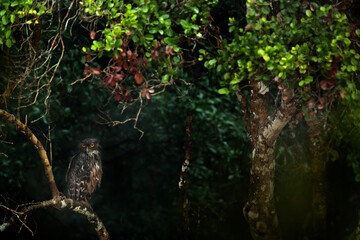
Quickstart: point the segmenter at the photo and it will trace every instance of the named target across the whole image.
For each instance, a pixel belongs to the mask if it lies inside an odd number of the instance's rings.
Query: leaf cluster
[[[27,25],[39,24],[39,17],[47,12],[46,1],[21,0],[13,1],[5,0],[0,2],[0,19],[1,17],[0,26],[0,45],[2,49],[4,44],[9,48],[13,46],[16,41],[14,37],[14,32],[22,28]]]
[[[359,99],[354,82],[358,73],[360,65],[360,56],[356,45],[360,36],[360,29],[353,28],[346,15],[338,10],[334,5],[322,5],[314,2],[303,4],[296,1],[281,0],[276,14],[270,11],[271,7],[267,1],[249,1],[247,3],[248,12],[246,17],[248,23],[245,28],[236,28],[236,19],[229,19],[229,31],[233,33],[233,39],[228,42],[224,40],[224,49],[218,50],[216,57],[208,57],[205,66],[209,68],[215,68],[223,74],[222,88],[218,92],[227,94],[231,89],[238,90],[239,83],[245,79],[251,79],[255,78],[260,81],[268,82],[278,77],[280,82],[288,88],[295,89],[302,93],[306,101],[309,96],[308,86],[324,91],[331,89],[335,85],[346,92],[345,98]],[[332,84],[326,85],[326,80],[330,80]]]

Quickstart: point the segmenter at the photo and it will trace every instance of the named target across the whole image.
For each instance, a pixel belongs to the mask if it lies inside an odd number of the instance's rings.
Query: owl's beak
[[[90,152],[90,148],[88,147],[86,147],[86,153],[89,154]]]

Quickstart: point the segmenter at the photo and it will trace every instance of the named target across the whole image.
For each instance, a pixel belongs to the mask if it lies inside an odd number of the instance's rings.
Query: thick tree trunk
[[[275,207],[274,192],[274,175],[275,169],[274,146],[268,146],[263,142],[259,142],[253,151],[252,164],[250,172],[250,188],[249,199],[244,209],[244,214],[249,224],[251,233],[254,239],[280,239],[280,232],[278,226],[278,220]]]
[[[311,156],[311,160],[312,186],[312,228],[314,239],[326,239],[326,173],[326,157],[322,148],[323,144],[322,140],[324,133],[323,129],[324,123],[320,117],[315,116],[310,119],[307,123],[308,126],[309,146]]]
[[[296,112],[296,108],[293,99],[294,92],[286,89],[282,90],[282,94],[281,107],[271,117],[269,102],[269,89],[263,83],[253,80],[250,83],[251,88],[250,105],[250,119],[244,119],[251,122],[248,131],[253,144],[252,165],[250,172],[250,180],[249,199],[243,210],[244,215],[249,224],[252,237],[256,240],[264,239],[275,240],[281,239],[277,215],[275,207],[274,190],[275,160],[274,150],[276,141],[280,133]],[[243,108],[244,113],[248,110]],[[243,100],[240,96],[240,102]]]

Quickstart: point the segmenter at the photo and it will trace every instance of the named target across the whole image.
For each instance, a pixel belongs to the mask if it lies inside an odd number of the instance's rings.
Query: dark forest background
[[[243,217],[242,210],[247,198],[251,153],[236,95],[218,95],[220,76],[215,72],[198,66],[179,71],[179,81],[145,103],[136,126],[144,133],[143,138],[132,122],[112,127],[103,123],[102,117],[109,113],[115,119],[125,119],[137,113],[138,105],[129,106],[121,115],[122,109],[100,80],[95,79],[71,85],[75,80],[83,77],[84,62],[80,47],[87,41],[79,28],[78,35],[63,34],[67,52],[58,71],[50,100],[51,110],[49,118],[43,116],[45,109],[43,102],[38,101],[34,105],[20,109],[20,116],[27,116],[28,125],[50,152],[49,144],[47,140],[48,122],[51,121],[52,155],[52,165],[59,191],[65,193],[65,175],[69,161],[75,153],[78,142],[87,137],[95,137],[101,140],[104,173],[101,187],[92,195],[91,204],[106,226],[112,239],[146,239],[150,240],[171,239],[183,239],[183,229],[182,196],[178,187],[182,164],[184,160],[186,141],[185,125],[187,114],[193,114],[192,133],[192,149],[187,181],[187,192],[189,200],[190,225],[191,239],[251,239],[248,225]],[[307,138],[306,127],[301,122],[297,128],[284,131],[279,139],[276,155],[277,167],[276,184],[276,201],[281,228],[285,239],[305,239],[311,204],[311,185],[307,160],[309,154],[306,150]],[[359,130],[353,130],[351,124],[341,126],[344,132],[351,132],[348,137],[341,139],[336,136],[330,136],[331,156],[327,169],[328,195],[328,239],[353,239],[351,235],[358,223],[360,211],[360,184],[355,180],[360,180],[353,167],[359,159]],[[20,203],[41,201],[50,197],[50,193],[37,152],[24,135],[4,121],[0,121],[0,202],[14,208]],[[36,232],[34,237],[18,223],[0,234],[0,239],[97,239],[93,229],[86,219],[69,211],[60,211],[51,208],[40,210],[27,216],[28,226]],[[243,14],[243,9],[232,1],[225,1],[212,13],[215,20]],[[5,221],[8,216],[7,211],[0,208],[0,219]],[[332,119],[340,128],[340,117],[335,113]],[[219,31],[226,31],[228,26],[225,22],[223,28]],[[291,137],[294,131],[297,138]]]

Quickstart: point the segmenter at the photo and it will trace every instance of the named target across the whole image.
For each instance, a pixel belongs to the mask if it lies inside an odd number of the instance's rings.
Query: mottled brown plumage
[[[102,175],[102,166],[100,154],[99,149],[100,149],[99,140],[94,138],[87,138],[80,142],[79,147],[79,152],[71,159],[66,176],[67,186],[67,196],[75,200],[87,202],[90,198],[92,193],[95,191],[96,187],[100,187]]]

